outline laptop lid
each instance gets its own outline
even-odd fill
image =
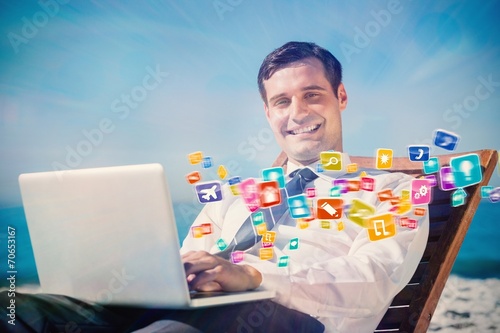
[[[171,199],[163,167],[159,164],[124,166],[22,174],[19,179],[23,202],[40,282],[43,292],[65,295],[98,303],[158,307],[187,308],[193,306],[205,306],[273,297],[275,292],[265,291],[233,294],[208,298],[202,298],[191,301],[179,252],[180,247]]]

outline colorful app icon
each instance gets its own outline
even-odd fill
[[[439,129],[434,132],[434,145],[447,150],[451,151],[455,150],[459,140],[459,136],[456,134],[452,132],[447,131],[440,129]]]
[[[192,172],[186,176],[187,181],[191,184],[194,184],[201,180],[201,174],[197,171],[193,171],[195,172]]]
[[[311,212],[308,205],[307,204],[307,199],[305,195],[303,194],[298,194],[300,195],[293,196],[288,198],[288,204],[290,212],[291,217],[296,219],[301,218],[309,217],[311,214]]]
[[[240,262],[243,261],[244,253],[244,251],[235,251],[231,253],[231,262],[235,264]]]
[[[191,227],[192,237],[195,238],[201,238],[203,235],[202,227],[200,226],[193,226]]]
[[[473,185],[481,182],[482,178],[482,174],[480,162],[478,154],[468,154],[463,156],[455,157],[450,159],[450,164],[453,174],[455,186],[461,188]]]
[[[413,212],[415,216],[424,216],[426,212],[426,209],[424,208],[419,207],[415,208]]]
[[[251,215],[253,225],[255,225],[256,226],[265,222],[264,220],[264,216],[263,212],[259,211],[260,212],[256,212]]]
[[[297,250],[299,246],[299,238],[294,238],[290,240],[289,245],[289,249],[292,250]]]
[[[439,171],[440,177],[440,181],[439,185],[441,190],[446,191],[452,190],[456,188],[454,180],[454,176],[450,166],[443,166]]]
[[[426,204],[430,203],[431,199],[431,187],[429,184],[428,180],[424,179],[413,179],[411,182],[411,203],[417,205],[422,204]]]
[[[338,222],[337,226],[337,230],[340,231],[344,230],[344,224],[341,220],[340,222]]]
[[[410,190],[406,189],[402,189],[404,190],[401,190],[401,201],[410,201]]]
[[[321,173],[325,171],[324,170],[323,167],[321,163],[317,163],[319,164],[316,164],[316,171],[317,173]]]
[[[452,193],[451,199],[451,203],[452,207],[455,207],[463,205],[465,203],[465,199],[467,195],[465,191],[461,188],[458,189]]]
[[[305,229],[309,227],[310,225],[310,223],[301,218],[299,219],[297,219],[297,227],[300,229]]]
[[[375,179],[370,177],[368,177],[364,176],[366,177],[361,177],[361,188],[362,190],[371,192],[374,190],[375,186]]]
[[[377,149],[376,161],[376,168],[379,169],[389,169],[392,167],[393,155],[393,150],[391,149],[385,149],[379,148],[381,149]]]
[[[255,212],[260,206],[260,195],[259,195],[256,181],[253,178],[249,178],[242,181],[238,184],[240,193],[243,199],[243,200],[247,207],[251,212]]]
[[[203,204],[214,202],[222,200],[222,196],[221,183],[217,181],[202,183],[195,185],[196,192],[198,197],[198,201]]]
[[[339,186],[341,189],[341,193],[343,194],[348,193],[349,189],[348,188],[348,180],[346,179],[334,179],[333,182],[333,186]]]
[[[431,157],[433,158],[429,158],[429,160],[423,162],[423,170],[425,174],[429,174],[438,172],[440,167],[438,158],[436,157]]]
[[[331,222],[327,220],[322,220],[320,223],[322,229],[330,229],[331,227]]]
[[[338,171],[342,170],[342,155],[340,152],[328,151],[324,151],[320,153],[320,161],[324,170],[334,171]]]
[[[211,234],[213,231],[212,224],[210,223],[202,223],[200,227],[201,227],[202,234],[205,235]]]
[[[482,186],[481,189],[481,198],[489,198],[491,191],[494,189],[493,186]]]
[[[231,191],[231,193],[235,196],[241,195],[240,194],[239,188],[238,184],[233,184],[235,185],[230,185],[229,187]]]
[[[228,172],[226,168],[222,165],[221,164],[218,168],[218,169],[217,173],[220,179],[225,179],[228,174]]]
[[[195,152],[188,154],[188,157],[189,163],[193,165],[201,163],[202,159],[203,159],[203,155],[201,151],[196,151],[198,152]]]
[[[402,215],[400,214],[405,214],[405,213],[410,211],[412,207],[412,204],[409,202],[411,201],[401,201],[397,204],[397,208],[396,213]]]
[[[232,177],[229,179],[228,180],[229,185],[235,185],[240,183],[241,181],[241,177],[237,176],[233,177]]]
[[[381,202],[390,200],[394,197],[393,193],[391,189],[385,189],[378,192],[377,195],[378,198]]]
[[[432,174],[433,175],[426,175],[423,177],[429,181],[429,184],[432,188],[433,187],[437,185],[437,180],[436,175]]]
[[[357,171],[358,169],[357,163],[350,163],[352,164],[348,164],[346,168],[347,168],[347,173],[353,173]]]
[[[499,202],[500,200],[500,187],[496,187],[490,192],[489,197],[490,202],[495,203]]]
[[[281,256],[278,260],[278,267],[287,267],[289,262],[289,256]]]
[[[262,241],[268,243],[274,243],[276,238],[276,232],[272,231],[267,231],[262,237]]]
[[[263,235],[267,232],[267,227],[266,223],[262,223],[260,224],[255,226],[256,232],[257,234],[262,236]]]
[[[205,168],[209,168],[213,166],[213,161],[211,157],[207,156],[208,157],[203,157],[202,162],[202,167]]]
[[[360,190],[361,182],[360,180],[356,179],[349,179],[347,183],[348,191],[351,192],[359,191]]]
[[[371,241],[377,241],[391,237],[393,237],[396,233],[396,229],[393,215],[389,213],[384,214],[368,218],[367,220],[368,230],[368,236]]]
[[[430,151],[430,147],[427,145],[412,145],[408,146],[408,151],[409,159],[412,161],[428,161],[429,159]]]
[[[216,243],[217,247],[222,251],[226,249],[228,245],[227,244],[223,239],[219,239]]]
[[[409,218],[407,222],[407,227],[411,229],[416,229],[418,225],[417,220]]]
[[[285,182],[284,169],[281,167],[276,167],[272,168],[262,169],[261,173],[263,181],[277,181],[279,185],[279,188],[284,188],[285,186]]]
[[[259,252],[259,256],[261,260],[269,260],[273,258],[273,248],[271,247],[267,248],[260,248]]]
[[[309,198],[314,198],[316,195],[316,189],[314,188],[307,188],[306,191],[306,197]]]
[[[366,219],[370,216],[374,215],[376,211],[375,207],[361,200],[357,199],[353,199],[349,211],[348,218],[353,222],[364,228],[368,228]]]
[[[330,189],[330,197],[341,197],[342,193],[342,187],[339,186],[335,186]]]
[[[281,203],[281,195],[278,181],[267,181],[259,183],[258,185],[260,197],[259,198],[260,202],[260,206],[264,208],[273,206],[277,205]]]
[[[317,200],[317,218],[321,220],[336,219],[340,219],[342,216],[342,210],[343,200],[336,198],[323,198]]]

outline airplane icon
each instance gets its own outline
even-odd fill
[[[195,186],[197,195],[198,197],[198,201],[203,204],[222,200],[221,182],[215,181],[214,182],[210,182],[199,184]]]

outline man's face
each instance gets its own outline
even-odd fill
[[[287,155],[290,161],[302,165],[307,165],[317,160],[321,151],[331,150],[342,151],[342,130],[340,113],[344,110],[347,104],[347,96],[343,84],[339,86],[336,97],[329,82],[326,77],[322,63],[317,58],[307,58],[289,65],[275,72],[269,79],[264,81],[264,86],[266,91],[267,101],[264,106],[267,118],[279,145]]]

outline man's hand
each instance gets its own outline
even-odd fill
[[[243,291],[257,288],[262,281],[262,277],[259,271],[252,267],[247,265],[236,265],[224,259],[204,251],[190,251],[182,256],[188,283],[191,290],[204,291]]]

